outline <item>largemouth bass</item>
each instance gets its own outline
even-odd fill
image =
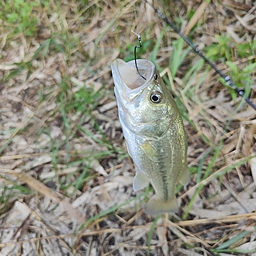
[[[115,86],[114,90],[117,102],[119,118],[121,123],[129,154],[133,160],[137,170],[133,183],[133,190],[137,191],[142,189],[151,183],[155,191],[155,195],[148,201],[144,209],[145,212],[151,215],[155,215],[166,212],[174,212],[178,210],[178,204],[175,195],[175,186],[179,182],[186,186],[189,180],[189,174],[187,160],[187,142],[184,130],[182,119],[176,104],[170,92],[164,84],[153,63],[147,60],[141,59],[136,60],[140,74],[147,80],[143,79],[136,70],[134,60],[127,63],[120,59],[116,59],[111,65],[112,73]]]

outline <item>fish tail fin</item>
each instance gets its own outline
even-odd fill
[[[154,195],[147,203],[144,208],[145,213],[155,216],[162,213],[171,212],[177,212],[179,207],[178,208],[178,203],[176,197],[174,197],[167,201],[165,201]]]

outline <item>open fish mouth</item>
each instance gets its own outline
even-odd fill
[[[137,72],[135,65],[135,61],[133,60],[128,62],[124,62],[124,61],[120,59],[116,59],[111,65],[113,77],[116,86],[119,93],[127,93],[132,90],[140,90],[147,86],[152,79],[153,76],[155,71],[155,67],[153,63],[147,60],[139,59],[138,58],[137,63],[140,74]],[[141,77],[140,75],[141,73],[146,79],[146,80]]]

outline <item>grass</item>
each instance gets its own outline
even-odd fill
[[[254,241],[255,201],[254,182],[251,173],[256,171],[250,167],[251,158],[255,158],[255,112],[231,89],[224,86],[221,80],[184,42],[151,11],[150,7],[139,1],[74,1],[69,3],[53,1],[33,1],[29,4],[21,0],[2,2],[0,14],[1,29],[0,42],[0,172],[0,217],[1,224],[0,247],[1,255],[18,255],[20,250],[25,255],[49,254],[56,255],[172,255],[225,255],[252,255],[255,251]],[[146,200],[150,198],[153,192],[151,186],[135,194],[132,188],[134,167],[126,151],[121,128],[118,120],[110,68],[111,62],[118,57],[128,61],[133,59],[133,48],[138,43],[132,29],[141,35],[143,45],[138,52],[138,57],[152,60],[174,96],[183,117],[188,140],[188,158],[191,180],[186,190],[179,184],[176,191],[180,204],[179,213],[154,217],[146,215],[141,209]],[[252,12],[249,20],[246,4],[239,9],[220,3],[210,2],[201,14],[197,12],[199,5],[195,0],[191,6],[183,1],[159,1],[160,7],[183,31],[196,14],[198,16],[188,35],[217,66],[224,73],[230,75],[235,83],[255,102],[255,57],[256,45],[251,27],[256,18]],[[247,22],[246,28],[234,13]]]

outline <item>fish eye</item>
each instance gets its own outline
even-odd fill
[[[156,72],[154,75],[154,80],[157,80],[158,76],[158,74]]]
[[[153,91],[150,96],[150,99],[152,103],[157,104],[161,102],[162,98],[162,94],[158,91]]]

